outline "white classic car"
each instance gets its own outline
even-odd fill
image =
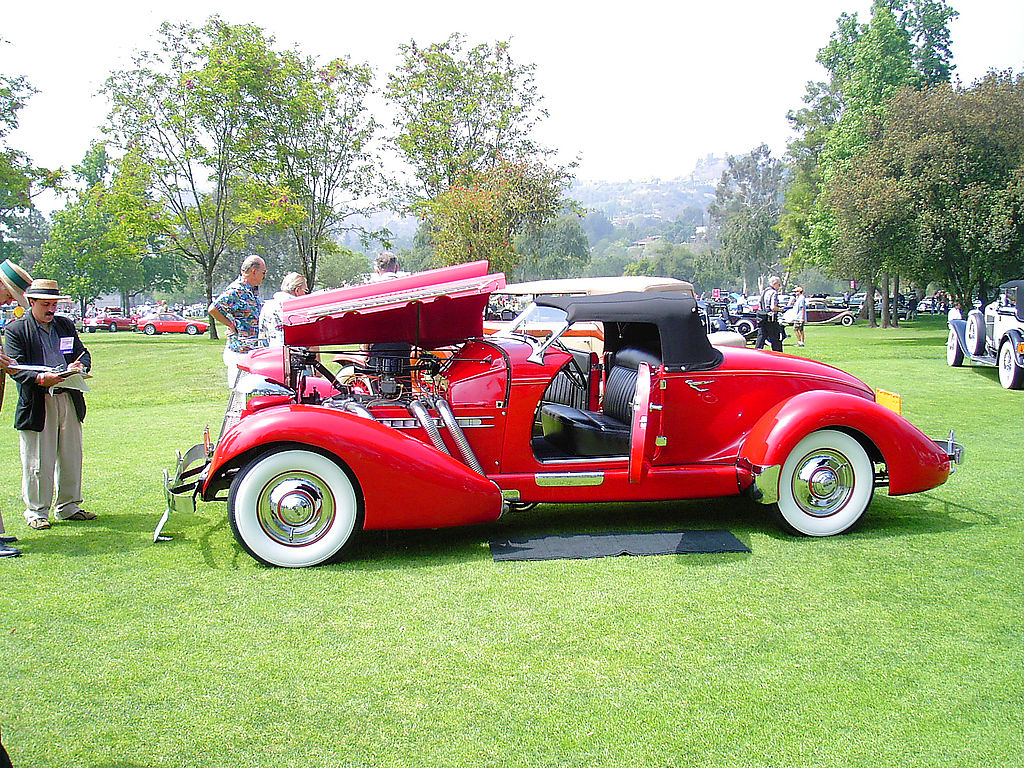
[[[952,367],[962,366],[966,359],[977,365],[997,366],[1000,383],[1006,389],[1024,389],[1024,280],[1014,280],[1001,285],[998,298],[986,306],[983,312],[977,309],[971,310],[966,320],[949,320],[950,331],[947,341],[947,363]]]

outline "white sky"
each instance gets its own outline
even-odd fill
[[[374,66],[380,83],[397,62],[397,46],[414,38],[420,45],[440,41],[455,31],[467,34],[469,44],[510,38],[515,61],[536,64],[536,80],[550,114],[537,137],[568,160],[580,155],[579,178],[586,180],[668,179],[686,175],[704,154],[744,153],[764,140],[780,155],[789,136],[786,111],[800,107],[806,81],[824,76],[814,59],[844,12],[857,12],[862,22],[869,19],[871,0],[634,0],[630,2],[535,0],[493,3],[482,0],[287,2],[212,0],[57,2],[10,1],[0,15],[0,73],[26,76],[38,92],[20,114],[21,126],[9,141],[45,167],[69,167],[81,159],[108,111],[98,91],[110,71],[128,66],[133,51],[153,46],[153,34],[161,21],[189,21],[198,25],[215,11],[230,23],[257,23],[282,46],[298,45],[304,52],[326,58],[342,55]],[[991,69],[1024,70],[1024,3],[1020,0],[952,0],[961,16],[951,25],[956,73],[967,84]]]

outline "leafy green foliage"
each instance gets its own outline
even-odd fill
[[[400,47],[401,63],[388,79],[386,95],[397,112],[394,121],[397,147],[413,170],[418,186],[415,192],[419,197],[434,198],[452,186],[469,186],[481,174],[491,171],[507,158],[520,157],[529,160],[545,154],[530,136],[539,119],[546,116],[534,79],[535,66],[517,64],[511,56],[508,43],[481,44],[465,51],[465,36],[453,34],[445,41],[422,48],[413,41]]]
[[[762,144],[743,157],[728,156],[728,169],[724,173],[716,191],[716,198],[709,209],[720,245],[720,255],[729,271],[743,275],[744,291],[757,283],[757,278],[778,263],[781,256],[779,249],[780,237],[776,228],[781,214],[782,186],[785,175],[785,167],[779,159],[773,158],[767,146]]]

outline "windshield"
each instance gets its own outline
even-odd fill
[[[502,336],[526,336],[533,335],[538,325],[544,326],[545,330],[554,331],[566,324],[566,312],[558,308],[539,306],[531,302],[508,326],[495,334]]]

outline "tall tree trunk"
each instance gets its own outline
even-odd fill
[[[881,325],[883,329],[890,327],[890,312],[889,289],[889,277],[888,273],[883,273],[881,277],[882,311]]]
[[[213,302],[213,278],[214,266],[211,262],[205,271],[206,295],[207,307]],[[217,325],[213,317],[208,314],[208,320],[210,324],[209,328],[210,338],[216,340],[219,338],[217,331]]]
[[[899,327],[899,316],[900,308],[899,304],[900,294],[900,275],[898,271],[893,274],[893,315],[891,319],[893,327]]]
[[[869,327],[876,327],[878,326],[875,308],[876,278],[873,274],[865,283],[865,305],[867,308],[867,316]]]

